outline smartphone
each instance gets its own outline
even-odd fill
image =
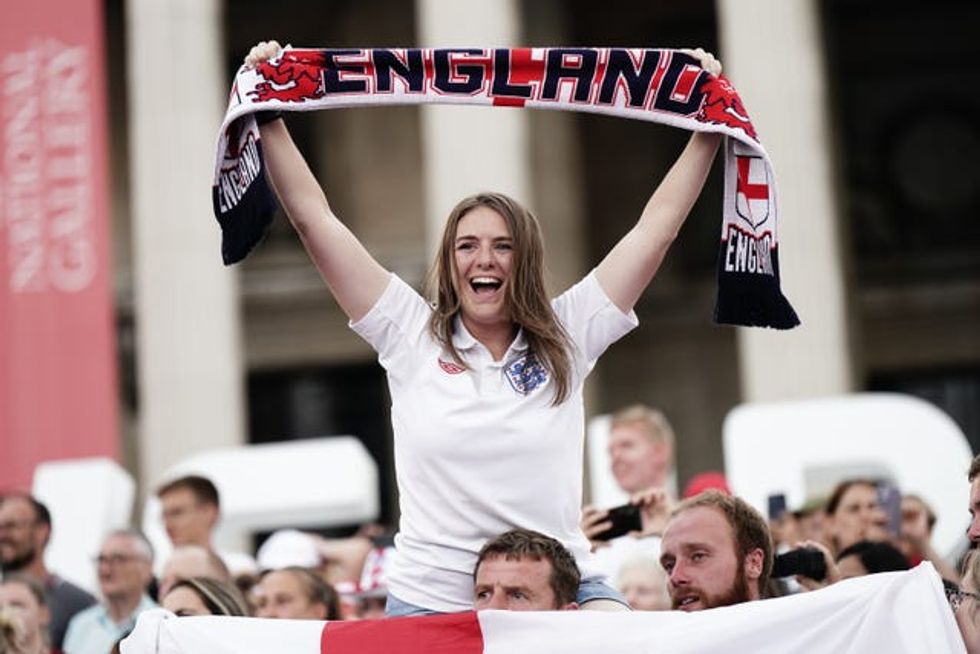
[[[897,486],[888,482],[881,482],[878,486],[878,495],[879,503],[887,517],[887,528],[889,533],[894,537],[899,537],[901,526],[901,504],[902,496]]]
[[[827,569],[826,562],[823,554],[820,550],[813,548],[799,548],[775,556],[771,577],[779,578],[798,575],[818,581],[826,579]]]
[[[782,493],[777,494],[772,494],[768,496],[768,519],[772,522],[778,521],[787,510],[786,496]]]
[[[594,536],[592,538],[596,540],[607,541],[625,535],[633,531],[640,531],[642,527],[641,514],[640,507],[632,504],[628,504],[608,509],[607,518],[612,524],[610,528]]]

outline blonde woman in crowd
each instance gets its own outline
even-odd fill
[[[299,566],[290,566],[265,572],[252,590],[252,603],[255,607],[255,615],[262,618],[332,620],[341,619],[339,596],[336,590],[315,572]]]
[[[11,575],[0,581],[0,654],[49,654],[51,650],[48,644],[48,627],[49,615],[44,596],[44,591],[40,584],[32,578],[20,575]]]
[[[248,616],[250,612],[248,605],[236,586],[229,582],[206,577],[191,577],[175,581],[161,600],[161,606],[180,617],[209,615]]]

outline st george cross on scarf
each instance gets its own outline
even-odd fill
[[[684,129],[724,134],[725,182],[721,244],[717,266],[718,290],[714,318],[717,323],[790,329],[800,321],[780,288],[777,228],[777,197],[774,170],[735,88],[724,75],[715,76],[701,68],[697,59],[679,50],[632,48],[553,48],[483,48],[405,49],[400,48],[286,49],[277,57],[253,68],[241,67],[236,75],[218,140],[212,192],[213,210],[222,230],[222,256],[227,265],[243,260],[264,236],[276,208],[275,198],[264,176],[261,140],[254,114],[260,111],[307,111],[387,104],[397,105],[438,103],[580,111],[648,121]]]

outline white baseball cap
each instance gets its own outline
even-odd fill
[[[259,548],[256,556],[259,568],[263,570],[273,570],[293,566],[298,566],[308,568],[315,568],[321,565],[321,559],[314,536],[294,529],[287,529],[274,532]]]

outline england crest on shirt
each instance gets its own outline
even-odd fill
[[[508,380],[515,391],[522,395],[526,395],[545,383],[548,377],[546,369],[533,355],[527,355],[511,363],[505,370]]]

